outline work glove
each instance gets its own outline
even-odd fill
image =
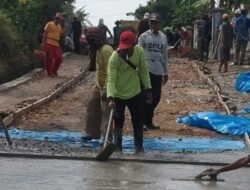
[[[153,100],[153,95],[151,90],[152,89],[146,91],[146,103],[148,104],[152,104]]]
[[[168,75],[163,75],[162,84],[163,85],[165,85],[167,83],[168,79]]]

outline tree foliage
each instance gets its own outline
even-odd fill
[[[13,77],[18,71],[20,76],[22,73],[18,70],[22,70],[25,72],[23,68],[26,67],[34,67],[32,60],[33,56],[33,49],[39,46],[38,42],[38,38],[39,30],[44,27],[45,23],[50,20],[52,20],[56,12],[63,12],[66,18],[75,16],[73,4],[75,0],[0,0],[0,67],[0,82],[5,81],[11,79],[6,75],[11,74],[7,72],[13,73]],[[85,13],[83,9],[79,11]],[[15,72],[12,70],[16,70]]]
[[[160,14],[162,18],[163,23],[161,23],[165,26],[173,26],[175,27],[181,25],[187,25],[192,23],[195,19],[200,17],[201,13],[208,8],[204,5],[198,7],[193,5],[198,1],[196,0],[174,0],[176,1],[170,0],[149,0],[146,6],[140,6],[135,12],[135,16],[140,19],[144,12],[156,12]]]
[[[197,19],[201,18],[203,14],[210,13],[211,9],[215,7],[221,7],[225,8],[229,10],[240,8],[240,4],[245,4],[245,6],[249,8],[250,0],[218,0],[220,1],[212,0],[157,0],[149,0],[146,6],[141,6],[137,8],[134,14],[136,18],[141,18],[145,12],[157,12],[162,16],[163,26],[172,26],[176,27],[186,25],[191,25]]]
[[[27,48],[32,51],[34,47],[37,46],[38,41],[37,40],[39,30],[43,27],[47,21],[52,20],[56,12],[63,12],[66,17],[72,18],[74,15],[74,8],[73,4],[75,0],[0,0],[0,14],[5,15],[10,22],[6,25],[10,25],[14,26],[19,42],[22,43],[22,46]],[[11,34],[11,31],[7,32]],[[84,12],[83,8],[81,11]]]
[[[15,43],[17,39],[14,31],[14,27],[11,23],[11,21],[8,17],[4,12],[0,10],[0,34],[1,32],[0,39],[0,56],[3,57],[7,57],[5,56],[10,55],[13,53],[13,49],[12,49],[15,45]]]

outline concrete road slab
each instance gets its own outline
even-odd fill
[[[132,162],[127,162],[111,161],[107,162],[85,161],[59,160],[28,159],[12,158],[0,158],[1,169],[0,172],[0,186],[2,190],[58,190],[77,190],[81,189],[86,190],[111,190],[115,189],[130,190],[149,190],[153,189],[162,190],[234,190],[245,190],[249,189],[250,182],[249,179],[249,168],[242,168],[242,169],[220,175],[220,178],[225,179],[225,182],[210,182],[188,181],[173,181],[172,178],[191,178],[209,166],[186,165],[176,164],[151,164]]]

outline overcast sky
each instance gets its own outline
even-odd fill
[[[93,25],[97,25],[100,18],[104,18],[104,23],[108,26],[111,31],[114,26],[114,22],[117,20],[126,19],[132,19],[134,18],[130,16],[130,17],[126,16],[126,13],[130,12],[134,12],[136,8],[138,8],[140,4],[145,6],[148,0],[76,0],[75,7],[78,9],[83,7],[84,6],[87,13],[89,13],[88,19],[92,22]]]

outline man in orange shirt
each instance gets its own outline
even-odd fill
[[[59,41],[61,36],[63,33],[62,26],[61,28],[60,21],[63,20],[63,15],[60,13],[56,13],[56,14],[53,21],[48,22],[45,27],[44,30],[42,45],[47,56],[46,66],[47,68],[47,72],[48,76],[52,77],[57,76],[57,71],[59,67],[63,60],[62,53],[60,47]]]

